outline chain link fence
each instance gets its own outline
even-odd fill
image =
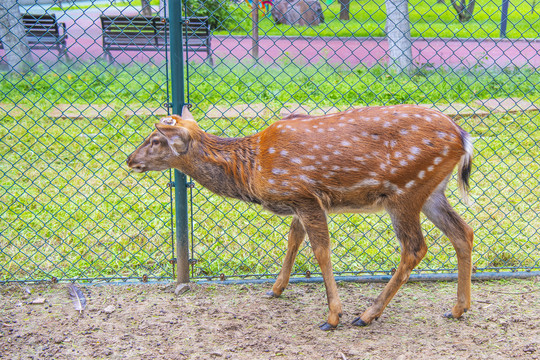
[[[0,97],[0,281],[25,281],[83,279],[161,279],[174,277],[175,228],[171,173],[138,175],[129,173],[124,164],[126,157],[148,135],[159,116],[169,113],[171,77],[183,80],[186,101],[203,129],[218,136],[243,136],[252,134],[291,112],[323,114],[360,106],[412,103],[436,108],[452,116],[458,124],[473,135],[476,150],[472,178],[473,205],[466,207],[459,202],[454,179],[449,188],[451,202],[476,231],[473,259],[477,273],[537,273],[540,269],[539,160],[540,120],[540,6],[531,0],[517,3],[431,1],[320,1],[306,0],[252,3],[217,0],[189,0],[182,3],[183,19],[167,19],[168,2],[152,2],[149,9],[136,2],[98,1],[17,6],[26,36],[11,39],[2,31]],[[269,214],[256,206],[218,197],[195,184],[188,189],[191,279],[262,279],[274,277],[280,270],[290,219]],[[336,276],[390,275],[399,262],[399,250],[387,214],[329,216]],[[414,274],[456,273],[456,260],[452,246],[429,221],[422,221],[429,251]],[[183,20],[184,73],[170,73],[168,25]],[[40,14],[54,15],[60,34],[46,45],[44,39],[36,47],[30,28]],[[293,277],[317,276],[319,269],[306,240],[296,260]],[[0,24],[16,11],[0,4]],[[26,54],[15,46],[21,43],[29,47]],[[13,61],[13,52],[19,53],[19,61]]]

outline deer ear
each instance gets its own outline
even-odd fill
[[[194,118],[188,109],[188,105],[184,105],[182,111],[181,118],[184,120],[196,122]]]
[[[177,126],[160,123],[156,123],[156,128],[159,133],[164,136],[168,143],[170,148],[176,153],[176,155],[184,153],[187,151],[190,140],[191,140],[189,132],[187,129],[181,126]]]

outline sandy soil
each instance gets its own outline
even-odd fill
[[[339,291],[343,302],[344,316],[337,330],[330,332],[319,331],[318,325],[324,322],[327,311],[323,284],[291,284],[280,299],[269,299],[263,295],[272,285],[191,285],[188,291],[176,297],[173,285],[80,286],[88,301],[82,316],[75,310],[64,283],[45,286],[0,286],[0,358],[5,359],[254,359],[488,359],[540,359],[540,278],[525,280],[473,282],[473,307],[461,320],[449,320],[441,316],[455,301],[455,283],[408,283],[401,289],[379,320],[364,328],[353,327],[349,323],[371,303],[385,284],[339,283]]]

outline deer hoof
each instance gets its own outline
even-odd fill
[[[268,296],[270,298],[276,298],[280,296],[278,295],[277,295],[271,290],[266,292],[266,296]]]
[[[365,322],[360,318],[362,317],[357,317],[354,321],[353,319],[352,325],[357,326],[363,327],[368,325],[369,324]]]
[[[338,327],[337,326],[333,326],[331,325],[327,322],[326,322],[319,326],[320,329],[324,331],[329,331],[334,330]]]
[[[443,316],[449,319],[457,319],[461,318],[461,315],[457,317],[452,314],[452,311],[445,312]],[[467,312],[468,310],[466,307],[464,310],[463,308],[463,313]]]

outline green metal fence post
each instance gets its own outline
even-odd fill
[[[184,76],[182,44],[182,14],[181,9],[182,5],[181,1],[169,1],[170,54],[171,64],[171,96],[173,113],[180,114],[184,103]],[[176,246],[177,270],[177,283],[185,283],[189,282],[189,242],[188,221],[187,182],[186,175],[176,170],[174,172],[175,180]]]

